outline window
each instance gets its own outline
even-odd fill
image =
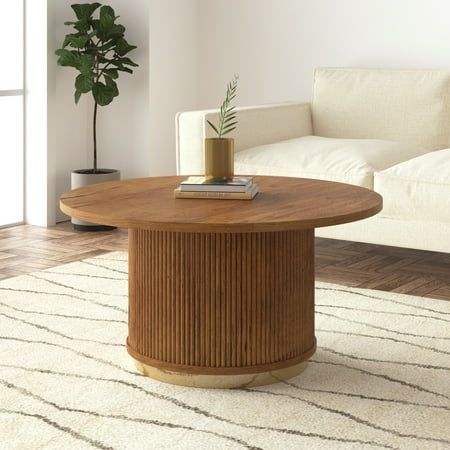
[[[23,69],[24,49],[24,7],[23,0],[0,0],[0,7],[2,11],[7,11],[7,16],[3,17],[2,25],[0,29],[0,42],[2,42],[2,62],[0,68],[0,213],[0,226],[23,222],[24,213],[23,208],[24,163],[23,165],[24,151],[23,124],[24,120],[23,101],[24,89]]]

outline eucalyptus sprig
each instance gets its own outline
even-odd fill
[[[231,102],[236,96],[237,87],[238,79],[238,75],[235,75],[232,80],[228,83],[227,88],[226,97],[220,108],[219,115],[219,125],[216,127],[211,121],[207,120],[208,125],[217,133],[219,139],[221,138],[235,129],[238,122],[236,118],[235,106],[231,106]]]

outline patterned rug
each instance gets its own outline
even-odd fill
[[[159,383],[137,373],[125,349],[127,297],[127,263],[125,253],[110,254],[3,281],[0,286],[0,449],[8,449],[246,449],[367,449],[371,448],[414,449],[450,449],[450,302],[318,283],[316,292],[318,349],[304,373],[290,381],[252,389],[226,390],[193,389]]]

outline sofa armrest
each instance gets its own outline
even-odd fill
[[[252,107],[244,107],[236,108],[238,120],[238,127],[233,135],[235,142],[235,151],[237,152],[254,146],[267,144],[312,134],[311,108],[309,103],[288,102],[280,104],[274,104]],[[178,113],[176,117],[177,174],[181,175],[194,175],[203,173],[203,163],[204,159],[203,144],[205,138],[215,136],[206,121],[217,122],[219,110],[211,110],[184,112]]]

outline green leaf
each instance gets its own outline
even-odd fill
[[[104,76],[106,84],[107,87],[111,88],[114,92],[114,97],[118,96],[119,95],[119,91],[116,83],[113,79],[107,76]]]
[[[58,49],[55,53],[58,57],[57,63],[62,66],[68,66],[73,67],[77,69],[85,75],[89,75],[92,71],[94,63],[94,56],[90,54],[79,55],[77,51],[64,49]]]
[[[237,122],[233,123],[233,124],[223,128],[222,131],[221,135],[224,135],[229,133],[236,129]]]
[[[227,134],[228,134],[234,130],[235,130],[236,127],[233,128],[225,130],[223,130],[220,136],[222,137],[223,136]]]
[[[100,16],[101,18],[102,14],[107,14],[114,18],[115,20],[116,16],[114,10],[112,7],[105,5],[101,7],[100,12]]]
[[[79,49],[84,48],[88,40],[90,39],[88,35],[83,35],[67,34],[64,40],[63,47],[70,45],[71,47]]]
[[[95,82],[92,91],[95,101],[101,106],[105,106],[111,103],[115,96],[115,91],[112,87],[108,86],[101,82]]]
[[[123,36],[125,32],[125,27],[121,25],[114,25],[110,31],[106,34],[106,36],[108,39],[115,38],[119,38]]]
[[[84,19],[86,20],[81,20],[77,22],[74,24],[74,28],[81,33],[87,33],[89,30],[91,26],[88,19]]]
[[[111,49],[115,50],[114,49],[114,45],[115,47],[116,43],[115,41],[111,39],[104,44],[98,47],[97,50],[100,51],[105,52]]]
[[[87,76],[88,76],[92,73],[94,65],[95,59],[93,55],[91,54],[84,54],[79,56],[78,69],[81,73]]]
[[[118,71],[115,69],[105,69],[104,72],[106,75],[113,79],[117,79],[119,76]]]
[[[230,114],[232,115],[227,115],[223,121],[223,123],[224,125],[236,119],[236,114]]]
[[[236,126],[238,122],[237,121],[233,121],[235,122],[232,122],[223,127],[223,131],[229,128],[235,127],[235,124]]]
[[[235,107],[230,105],[232,101],[236,96],[238,76],[236,74],[232,80],[227,84],[227,88],[226,97],[222,104],[220,108],[219,117],[219,129],[218,133],[219,137],[220,137],[232,131],[236,128],[237,122],[236,118]]]
[[[93,12],[99,7],[101,6],[101,4],[96,2],[97,3],[87,4],[75,4],[71,5],[71,6],[79,20],[88,19],[92,16]]]
[[[118,60],[122,63],[120,64],[128,65],[134,67],[138,67],[138,64],[132,61],[130,58],[126,57],[122,57]]]
[[[84,49],[83,50],[84,54],[92,55],[95,58],[97,56],[98,52],[97,48],[93,47],[89,45]]]
[[[99,62],[102,63],[109,64],[109,63],[113,64],[114,62],[114,60],[113,59],[109,59],[103,56],[99,55],[97,55],[98,57]]]
[[[76,77],[75,84],[76,90],[80,92],[81,93],[86,93],[92,90],[94,83],[93,77],[80,74]]]
[[[93,30],[95,30],[97,36],[98,36],[99,20],[100,19],[91,19],[90,22]]]
[[[132,74],[133,72],[134,71],[124,66],[117,66],[117,70],[122,72],[126,72]]]
[[[219,132],[214,124],[208,120],[207,121],[208,125],[219,135]]]
[[[76,105],[77,104],[78,104],[80,98],[82,94],[80,91],[75,91],[74,97]]]
[[[63,66],[68,66],[77,68],[79,62],[78,55],[76,51],[72,51],[65,49],[59,49],[55,51],[55,53],[58,57],[57,64]]]
[[[133,71],[129,68],[123,65],[119,59],[115,59],[111,61],[110,61],[112,65],[114,65],[118,71],[133,73]]]
[[[106,36],[106,34],[112,30],[114,25],[114,11],[111,7],[107,6],[102,6],[100,9],[100,16],[98,25],[98,29],[101,34]]]
[[[119,38],[116,43],[115,51],[119,56],[123,56],[138,47],[128,44],[128,42],[123,38]]]

